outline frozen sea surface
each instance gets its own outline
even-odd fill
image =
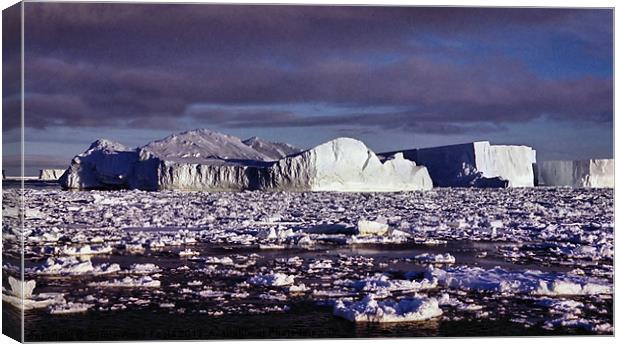
[[[520,335],[587,334],[613,334],[613,189],[530,188],[497,190],[465,189],[436,189],[424,192],[388,193],[274,193],[252,192],[230,193],[110,191],[65,192],[46,184],[26,188],[26,279],[37,281],[28,304],[41,305],[26,311],[26,340],[187,339],[233,338]],[[9,245],[17,239],[18,212],[14,209],[19,189],[4,188],[4,276],[17,270],[17,252]],[[3,280],[4,318],[19,311],[11,303],[15,294]]]

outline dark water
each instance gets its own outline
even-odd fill
[[[322,307],[309,303],[301,303],[292,306],[290,312],[278,314],[231,316],[214,317],[201,314],[173,314],[157,309],[150,309],[103,313],[93,312],[84,315],[50,316],[41,311],[29,312],[26,316],[26,341],[108,340],[193,339],[218,339],[269,338],[273,339],[292,338],[338,338],[371,337],[416,337],[439,336],[451,337],[472,336],[522,336],[572,334],[588,334],[584,331],[577,330],[565,331],[548,331],[541,328],[528,328],[505,319],[495,321],[481,320],[447,321],[428,321],[416,323],[376,324],[355,324],[333,316],[330,307]]]
[[[213,309],[218,301],[194,300],[175,300],[176,310],[159,309],[156,302],[150,306],[116,311],[91,311],[82,314],[60,315],[50,315],[43,310],[27,311],[25,316],[26,326],[25,336],[27,341],[185,339],[302,338],[411,337],[441,336],[446,337],[479,336],[523,336],[573,334],[589,334],[579,329],[546,330],[539,326],[527,327],[522,324],[510,321],[509,315],[501,315],[494,320],[482,319],[465,319],[457,321],[436,320],[413,323],[375,324],[355,324],[332,315],[332,307],[307,297],[290,299],[285,303],[291,308],[287,312],[255,315],[248,314],[213,316],[201,313],[197,309]],[[484,250],[492,251],[497,243],[450,242],[446,245],[434,247],[419,247],[415,245],[384,247],[337,247],[319,249],[315,251],[289,250],[259,251],[262,257],[257,265],[267,264],[277,258],[297,256],[304,258],[333,258],[342,253],[355,256],[373,257],[376,262],[390,262],[395,258],[410,257],[421,252],[451,252],[461,263],[482,266],[487,268],[501,264],[505,267],[525,269],[529,266],[511,264],[493,257],[482,260],[475,258],[475,253]],[[114,256],[93,258],[93,263],[106,262],[117,262],[123,267],[136,263],[154,262],[165,269],[185,265],[198,268],[202,262],[180,261],[177,257],[153,256],[148,253],[143,256]],[[59,278],[50,280],[47,286],[41,285],[40,291],[57,291],[71,289],[73,295],[86,295],[92,293],[85,285],[90,277],[82,277],[69,282]],[[199,276],[190,273],[170,275],[166,272],[162,278],[162,292],[175,294],[176,290],[165,286],[175,282],[183,284]],[[423,265],[401,260],[384,269],[407,271],[423,270]],[[140,290],[112,290],[105,290],[107,297],[133,296],[145,298]],[[201,245],[193,247],[206,255],[224,257],[230,251]],[[498,308],[501,300],[486,300],[481,298],[475,301],[491,310]],[[522,311],[531,305],[512,299],[507,307]],[[220,282],[230,284],[240,282],[235,278],[218,278]],[[534,311],[531,316],[544,318],[543,310]],[[12,308],[5,305],[2,310],[5,315]],[[177,312],[180,307],[188,310],[182,315]],[[249,254],[250,250],[234,253]],[[613,308],[610,300],[608,306],[611,312]],[[454,311],[446,310],[446,316]]]

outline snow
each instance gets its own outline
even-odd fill
[[[591,187],[605,187],[614,188],[614,159],[591,159],[589,160],[584,160],[542,161],[537,164],[538,181],[539,185],[552,186]]]
[[[352,322],[373,322],[380,323],[422,321],[438,317],[442,315],[442,311],[439,307],[437,299],[424,297],[417,297],[404,299],[397,301],[390,300],[382,301],[376,301],[372,295],[369,295],[360,301],[356,302],[338,300],[334,306],[334,315],[340,317],[344,318]]]

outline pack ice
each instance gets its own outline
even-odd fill
[[[568,160],[544,161],[537,164],[538,181],[539,185],[552,186],[591,187],[614,187],[614,159],[592,159],[588,160]]]
[[[288,144],[274,143],[255,138],[243,141],[235,137],[203,129],[199,129],[171,136],[135,149],[128,148],[120,144],[105,140],[98,140],[91,145],[88,150],[73,159],[69,168],[59,180],[64,189],[131,189],[154,190],[264,190],[329,191],[398,191],[428,189],[432,188],[432,182],[426,168],[405,159],[401,153],[390,156],[383,161],[362,142],[348,138],[339,138],[302,152]]]
[[[535,150],[528,146],[506,145],[492,145],[487,141],[428,148],[406,150],[402,152],[405,158],[414,161],[418,164],[426,166],[435,186],[446,187],[461,187],[465,186],[484,187],[523,187],[534,186],[534,180],[533,163],[535,163]],[[395,152],[383,154],[393,154]]]

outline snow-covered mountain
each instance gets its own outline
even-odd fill
[[[161,140],[154,141],[141,148],[164,160],[169,161],[192,163],[201,163],[207,160],[242,160],[265,161],[274,161],[289,155],[301,151],[289,144],[272,142],[253,137],[244,141],[237,137],[205,129],[197,129],[171,135]]]

